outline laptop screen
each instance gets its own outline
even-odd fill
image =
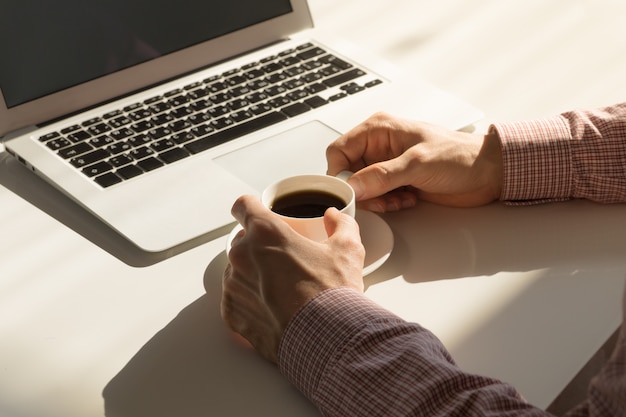
[[[21,0],[4,5],[0,18],[0,43],[4,64],[0,66],[0,85],[8,108],[18,105],[182,49],[291,12],[292,8],[289,0],[242,0],[214,1],[182,0],[110,0],[105,2],[90,0],[65,0],[52,2],[29,0]]]

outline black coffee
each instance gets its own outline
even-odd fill
[[[323,216],[326,210],[330,207],[335,207],[340,210],[344,208],[346,204],[342,199],[337,196],[327,192],[314,190],[304,190],[283,195],[276,199],[271,206],[271,210],[279,214],[290,217],[306,218],[319,217]]]

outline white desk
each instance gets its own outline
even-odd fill
[[[139,252],[3,154],[0,165],[0,415],[12,417],[158,416],[312,416],[318,413],[276,370],[242,345],[225,328],[219,316],[220,280],[225,261],[223,235],[158,263]],[[366,279],[369,296],[403,317],[424,324],[441,337],[463,368],[501,378],[516,385],[530,401],[545,408],[619,325],[621,296],[626,270],[626,206],[601,206],[583,201],[562,204],[520,208],[498,205],[464,210],[422,205],[411,211],[385,216],[395,233],[396,247],[388,263]],[[317,25],[351,41],[362,42],[381,55],[477,105],[488,115],[484,122],[546,116],[577,106],[609,104],[626,99],[626,54],[626,35],[621,26],[626,13],[619,0],[560,0],[460,1],[418,2],[414,0],[310,0]],[[610,42],[595,44],[609,35]],[[126,263],[149,266],[137,268]]]

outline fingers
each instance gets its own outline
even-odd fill
[[[359,125],[329,145],[326,151],[326,157],[328,166],[327,175],[335,176],[340,172],[346,170],[354,172],[364,167],[363,156],[366,150],[367,140],[360,140],[363,135],[367,135],[363,125]]]
[[[420,125],[382,113],[377,113],[339,138],[327,148],[326,154],[328,165],[328,175],[336,175],[343,170],[349,170],[356,173],[348,181],[355,191],[357,200],[368,200],[385,194],[397,188],[411,183],[410,173],[407,169],[411,166],[405,151],[414,144],[420,141]]]
[[[340,137],[329,146],[326,151],[326,156],[328,164],[328,174],[334,176],[344,170],[355,172],[374,162],[390,159],[401,154],[403,145],[391,140],[391,136],[393,135],[400,120],[382,112],[375,114]]]
[[[420,193],[416,190],[410,187],[404,187],[401,189],[394,190],[381,196],[366,200],[359,201],[357,205],[361,209],[380,213],[397,211],[411,208],[416,206],[418,202]]]
[[[225,323],[235,332],[239,334],[244,338],[263,356],[273,363],[277,363],[277,354],[281,331],[278,327],[271,312],[261,299],[258,288],[254,289],[246,285],[240,274],[231,266],[227,265],[223,277],[223,284],[222,297],[220,305],[220,313]]]
[[[244,229],[247,229],[249,225],[249,219],[259,216],[264,217],[268,216],[270,212],[261,202],[258,198],[249,195],[245,195],[238,198],[232,206],[231,213]]]
[[[405,153],[396,158],[381,162],[376,163],[365,167],[351,176],[348,181],[355,191],[355,196],[357,200],[366,200],[381,196],[401,187],[411,184],[412,176],[408,167],[409,165]]]

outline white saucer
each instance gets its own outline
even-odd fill
[[[394,243],[393,233],[390,227],[381,217],[374,213],[363,210],[357,210],[355,216],[360,228],[362,242],[366,250],[366,254],[363,271],[363,277],[377,270],[389,257],[392,251]],[[226,247],[227,254],[232,246],[232,241],[237,233],[243,229],[238,223],[228,236]]]

